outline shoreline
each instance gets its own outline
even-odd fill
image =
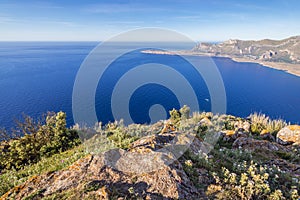
[[[283,63],[279,62],[261,61],[246,58],[228,57],[231,59],[236,62],[243,62],[254,63],[262,65],[262,66],[278,70],[283,71],[290,74],[294,75],[298,77],[300,77],[300,64]]]
[[[265,67],[267,67],[278,70],[300,77],[300,64],[296,64],[277,62],[263,61],[259,60],[255,60],[250,58],[242,57],[234,57],[227,55],[215,55],[211,53],[203,53],[187,51],[169,51],[149,50],[145,50],[140,52],[148,54],[170,55],[176,55],[195,56],[208,56],[213,57],[228,58],[236,62],[243,62],[254,63],[259,64]]]

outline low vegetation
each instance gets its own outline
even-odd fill
[[[276,133],[284,127],[288,125],[287,124],[284,120],[279,119],[275,120],[270,119],[269,117],[264,114],[258,113],[254,113],[249,116],[251,124],[251,132],[257,134],[261,134],[263,131],[271,134],[275,136]]]
[[[18,170],[15,169],[7,170],[0,175],[0,196],[2,195],[10,189],[19,185],[23,183],[30,178],[41,174],[60,170],[64,168],[69,166],[79,159],[85,156],[86,152],[83,145],[79,145],[79,146],[61,153],[55,154],[49,157],[42,157],[39,162],[25,166],[22,169]]]
[[[289,192],[285,191],[284,190],[285,194],[283,194],[282,190],[277,188],[283,187],[276,184],[276,187],[272,187],[272,183],[274,180],[270,171],[267,167],[259,166],[255,163],[251,161],[248,165],[246,161],[236,169],[237,173],[235,172],[231,172],[223,166],[222,168],[222,172],[219,176],[217,173],[213,173],[215,183],[208,186],[206,194],[213,199],[261,199],[280,200],[286,198],[296,200],[298,199],[298,192],[296,187],[291,187]]]
[[[232,144],[236,141],[235,136],[240,134],[242,138],[248,138],[254,141],[260,141],[267,145],[272,145],[273,143],[265,140],[259,135],[263,132],[267,132],[275,137],[279,130],[288,125],[284,120],[273,120],[262,114],[252,114],[246,119],[236,117],[228,115],[215,115],[211,113],[194,113],[190,117],[190,109],[186,106],[178,110],[171,110],[169,121],[162,121],[152,125],[132,124],[126,127],[122,121],[107,124],[103,126],[101,123],[91,129],[77,125],[70,129],[66,128],[65,113],[48,113],[44,123],[35,121],[30,118],[25,118],[24,122],[19,126],[19,134],[24,135],[19,137],[2,141],[0,160],[1,173],[0,178],[0,196],[12,188],[21,184],[31,177],[49,172],[57,171],[69,166],[79,159],[91,153],[99,153],[114,148],[130,149],[133,142],[147,135],[163,134],[164,130],[182,132],[187,131],[195,133],[196,138],[203,143],[209,141],[211,145],[205,147],[205,151],[196,153],[191,150],[186,151],[179,159],[184,171],[194,186],[209,199],[239,199],[243,200],[270,199],[290,199],[294,200],[299,199],[300,184],[299,175],[295,172],[300,160],[300,146],[289,146],[280,148],[276,150],[260,149],[255,148],[255,144],[245,147],[241,146],[237,147]],[[85,187],[81,192],[70,189],[61,193],[46,197],[46,199],[61,198],[76,198],[75,193],[95,195],[100,186],[93,182]],[[166,125],[173,124],[172,129],[165,129]],[[39,190],[32,197],[39,196]],[[114,193],[114,198],[119,196]]]

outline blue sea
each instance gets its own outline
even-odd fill
[[[0,42],[0,126],[9,129],[14,126],[14,121],[21,118],[22,113],[36,118],[49,111],[65,111],[67,115],[67,122],[69,126],[74,124],[72,109],[72,93],[76,75],[82,63],[88,54],[99,44],[95,42]],[[267,114],[272,118],[281,118],[293,123],[300,123],[300,78],[282,71],[269,68],[253,63],[239,63],[226,58],[213,58],[224,82],[227,100],[227,114],[245,117],[254,112],[259,112]],[[96,103],[95,107],[99,121],[107,122],[113,120],[110,110],[111,90],[120,77],[120,73],[125,73],[128,66],[148,63],[152,60],[157,60],[161,63],[179,68],[181,73],[190,76],[191,82],[197,83],[199,87],[195,91],[201,105],[202,111],[210,111],[210,97],[205,83],[201,77],[195,76],[189,67],[185,67],[185,63],[175,59],[170,55],[162,55],[146,54],[136,51],[112,64],[111,73],[107,80],[100,80],[95,97]],[[133,120],[138,123],[149,123],[149,108],[155,104],[160,104],[167,110],[174,107],[178,108],[179,104],[171,90],[158,84],[152,83],[139,88],[133,93],[128,106]],[[191,59],[201,59],[199,56]]]

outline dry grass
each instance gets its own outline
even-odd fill
[[[254,113],[249,116],[251,123],[251,132],[254,133],[259,134],[264,130],[265,130],[271,134],[275,134],[280,130],[286,126],[288,125],[287,122],[281,119],[272,120],[267,116],[264,114],[258,113]]]

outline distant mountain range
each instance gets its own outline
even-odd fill
[[[300,63],[300,36],[294,36],[289,38],[281,40],[274,40],[266,39],[257,41],[253,40],[246,40],[231,39],[227,41],[220,43],[216,44],[206,43],[200,43],[191,51],[195,53],[214,55],[219,56],[238,57],[243,58],[248,58],[254,60],[262,61],[279,62],[298,64]]]

